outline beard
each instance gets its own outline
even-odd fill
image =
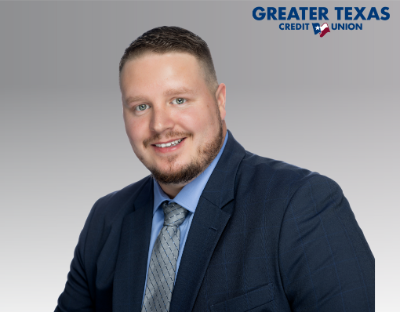
[[[191,162],[176,172],[173,171],[173,166],[178,155],[168,158],[170,165],[169,171],[162,171],[154,167],[150,167],[146,166],[153,176],[159,183],[168,184],[176,184],[187,183],[195,178],[208,167],[218,154],[223,143],[223,130],[222,121],[220,117],[218,112],[219,125],[219,129],[217,134],[215,135],[210,143],[206,143],[198,148],[198,153],[197,157],[192,159]],[[169,136],[174,137],[174,133]],[[193,137],[193,135],[191,134],[188,136]]]

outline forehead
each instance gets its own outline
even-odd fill
[[[174,90],[173,94],[177,90],[189,90],[192,95],[209,93],[210,91],[206,82],[204,71],[196,57],[188,53],[176,52],[162,53],[164,54],[149,52],[127,61],[122,69],[120,79],[120,84],[122,95],[125,100],[133,98],[146,99],[152,100],[158,97],[163,98],[170,95],[170,90]],[[178,92],[182,94],[187,92]]]

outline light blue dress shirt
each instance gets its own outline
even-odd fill
[[[180,243],[175,275],[175,281],[177,275],[186,240],[197,205],[204,188],[208,181],[224,150],[228,137],[228,133],[227,131],[223,145],[218,154],[208,167],[198,176],[192,181],[183,187],[181,191],[172,199],[167,195],[163,191],[156,180],[153,178],[154,186],[154,198],[153,217],[150,242],[147,265],[146,280],[143,295],[143,300],[145,294],[148,270],[152,252],[155,242],[163,226],[164,220],[164,213],[161,207],[161,203],[165,201],[177,203],[189,211],[184,222],[180,226]]]

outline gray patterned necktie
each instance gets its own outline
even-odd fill
[[[164,213],[164,224],[157,238],[152,253],[148,273],[144,300],[141,312],[152,312],[169,311],[170,303],[174,284],[177,260],[178,256],[180,240],[180,231],[179,227],[185,219],[186,215],[188,211],[177,203],[170,203],[164,202],[162,206]]]

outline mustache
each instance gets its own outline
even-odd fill
[[[155,142],[161,139],[162,138],[167,139],[181,137],[193,137],[193,134],[189,132],[169,132],[161,136],[160,134],[156,134],[153,136],[143,141],[144,146],[146,147],[153,142]]]

